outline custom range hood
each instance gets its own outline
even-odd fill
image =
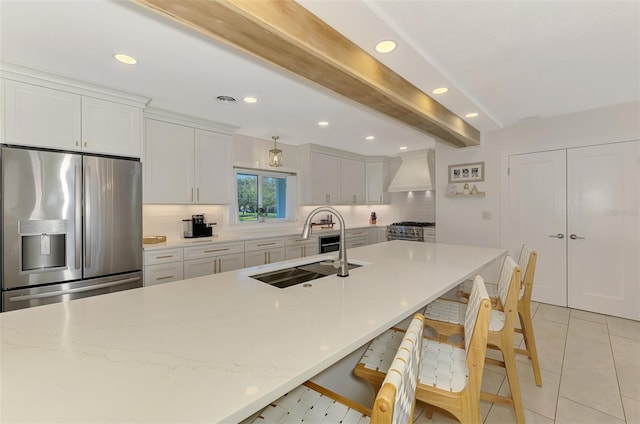
[[[418,153],[409,154],[401,157],[402,161],[400,167],[390,183],[388,190],[390,192],[398,192],[417,191],[434,190],[435,184],[435,149],[431,149]]]

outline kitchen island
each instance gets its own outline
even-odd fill
[[[392,241],[349,250],[349,261],[364,265],[350,271],[350,277],[330,276],[311,281],[309,288],[302,284],[281,289],[257,281],[249,275],[309,262],[331,255],[322,255],[78,300],[0,314],[1,347],[0,354],[0,422],[237,422],[249,416],[283,394],[322,371],[506,253],[500,249],[402,241]]]

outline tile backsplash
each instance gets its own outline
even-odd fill
[[[174,240],[181,239],[183,235],[183,219],[190,219],[193,214],[204,214],[205,218],[208,223],[218,223],[213,228],[213,233],[216,234],[220,232],[224,226],[224,222],[228,221],[228,205],[143,205],[143,233],[145,236],[158,235],[163,235],[167,236],[168,240]]]
[[[377,216],[377,225],[388,225],[394,222],[403,221],[422,221],[435,222],[435,192],[430,191],[389,193],[390,204],[380,205],[335,206],[335,207],[343,216],[348,226],[368,224],[371,212],[375,211]],[[238,230],[238,228],[228,224],[229,216],[229,205],[143,205],[143,229],[144,235],[166,235],[169,240],[178,240],[182,238],[183,227],[182,220],[188,219],[194,214],[204,214],[208,223],[218,223],[213,228],[214,234],[218,234]],[[316,206],[301,206],[298,211],[298,219],[300,226],[305,218]]]

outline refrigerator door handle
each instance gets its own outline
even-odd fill
[[[85,170],[85,177],[84,181],[85,191],[85,224],[85,268],[91,268],[91,224],[91,200],[90,167],[86,165]]]
[[[133,282],[140,281],[140,277],[134,277],[125,279],[83,287],[76,288],[72,289],[49,292],[30,295],[21,295],[9,297],[9,302],[15,302],[54,297],[66,294],[79,293],[99,289],[106,288],[129,283]]]
[[[75,225],[74,244],[75,269],[80,269],[82,265],[81,263],[82,257],[81,258],[82,236],[82,167],[78,164],[75,168],[75,212],[74,221]]]

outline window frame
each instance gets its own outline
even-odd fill
[[[245,226],[246,225],[256,225],[283,223],[295,221],[295,205],[294,201],[296,197],[294,189],[296,185],[295,179],[297,175],[295,173],[284,171],[276,171],[243,167],[234,167],[233,171],[234,179],[234,191],[232,215],[230,221],[234,224]],[[284,218],[266,218],[261,222],[257,220],[245,221],[240,221],[238,199],[238,174],[253,175],[258,176],[258,205],[261,204],[262,196],[262,177],[281,178],[286,178],[285,203]]]

